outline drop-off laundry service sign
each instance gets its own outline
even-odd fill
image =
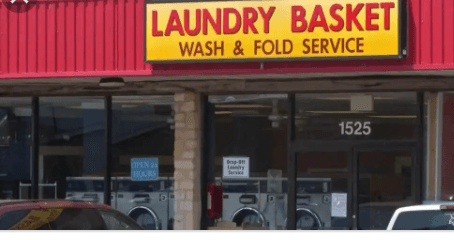
[[[164,3],[160,2],[146,2],[145,11],[145,62],[156,62],[234,60],[305,59],[326,58],[402,57],[406,55],[406,7],[403,0],[345,0],[341,1],[329,0],[318,1],[314,0],[272,0],[256,1],[217,1]]]
[[[223,160],[223,178],[249,178],[249,157],[224,157]]]
[[[159,168],[158,159],[156,158],[135,158],[131,159],[131,177],[133,181],[149,181],[156,180],[159,174],[159,171],[158,166]]]

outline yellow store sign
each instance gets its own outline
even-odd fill
[[[146,3],[145,46],[145,57],[147,62],[237,60],[299,59],[330,58],[401,57],[406,56],[406,30],[405,7],[401,0],[345,0],[341,1],[329,0],[276,0],[272,1],[238,1],[167,3]]]

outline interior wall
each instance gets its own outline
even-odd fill
[[[443,107],[443,116],[442,147],[441,152],[442,156],[441,169],[441,199],[444,200],[448,199],[450,196],[454,196],[454,146],[453,148],[454,142],[454,95],[450,94],[445,94],[444,98]]]

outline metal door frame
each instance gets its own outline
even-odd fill
[[[320,178],[331,178],[335,176],[347,178],[348,183],[347,190],[347,213],[352,213],[347,215],[348,223],[348,229],[352,229],[353,223],[352,214],[354,210],[354,195],[353,193],[354,189],[353,184],[354,180],[353,167],[354,167],[352,159],[353,159],[353,143],[336,144],[336,141],[326,141],[324,145],[320,145],[311,141],[298,141],[293,147],[291,151],[292,155],[298,156],[297,155],[302,152],[343,152],[347,153],[347,166],[348,172],[340,174],[307,174],[307,176],[315,177]],[[294,168],[297,169],[297,161]],[[286,214],[290,215],[289,212]]]
[[[359,206],[358,199],[359,195],[358,191],[359,187],[359,153],[363,152],[380,151],[386,152],[399,151],[407,151],[411,152],[412,160],[412,182],[414,182],[412,192],[413,200],[417,203],[421,203],[420,190],[422,185],[417,173],[419,171],[421,162],[418,161],[417,141],[387,141],[386,143],[382,141],[369,141],[357,140],[348,142],[333,141],[324,141],[323,145],[313,141],[296,141],[289,153],[290,156],[295,156],[295,163],[294,168],[297,169],[296,155],[301,152],[334,152],[339,151],[347,153],[348,163],[347,167],[349,171],[344,174],[311,174],[311,176],[332,178],[334,176],[342,176],[348,179],[347,199],[348,203],[347,210],[347,216],[349,224],[348,229],[358,229],[358,220]],[[292,214],[289,211],[288,216]]]
[[[288,111],[288,134],[287,145],[288,167],[287,172],[288,176],[287,223],[287,229],[292,230],[296,230],[296,202],[297,152],[304,151],[325,151],[329,149],[337,149],[343,151],[347,150],[350,154],[349,165],[349,179],[349,186],[348,195],[350,195],[353,201],[349,201],[349,205],[352,213],[350,217],[348,215],[350,228],[357,229],[358,197],[358,179],[359,175],[358,166],[358,151],[370,149],[378,150],[398,148],[402,147],[413,148],[412,153],[413,159],[412,176],[414,184],[412,191],[416,203],[421,203],[422,195],[422,176],[424,129],[424,92],[417,92],[417,103],[418,108],[417,117],[418,122],[417,126],[414,130],[416,136],[414,140],[323,140],[296,140],[295,115],[296,93],[289,93],[287,101]]]

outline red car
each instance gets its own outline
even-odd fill
[[[8,200],[6,201],[0,201],[0,230],[143,230],[143,228],[133,220],[127,216],[113,209],[107,205],[90,202],[84,202],[61,200],[42,200],[38,201],[28,200]]]

